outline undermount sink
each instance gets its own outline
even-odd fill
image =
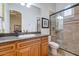
[[[25,34],[23,35],[19,35],[18,38],[25,38],[37,36],[34,34]]]

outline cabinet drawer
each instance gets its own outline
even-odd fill
[[[32,44],[40,44],[41,42],[41,38],[36,38],[38,39],[34,39],[32,42]]]
[[[16,56],[16,52],[14,51],[9,52],[0,54],[0,56]]]
[[[38,43],[39,44],[40,43],[40,39],[32,39],[30,40],[29,38],[29,41],[24,41],[17,43],[17,47],[18,49],[27,47],[34,44]]]
[[[0,55],[3,54],[4,54],[8,52],[16,50],[15,49],[15,44],[8,44],[0,46]]]
[[[42,37],[42,43],[47,42],[48,42],[48,37]]]
[[[25,41],[19,42],[17,44],[17,49],[24,48],[30,45],[31,45],[32,41],[30,39],[29,41]]]
[[[48,45],[48,42],[44,42],[44,43],[41,44],[43,45]]]

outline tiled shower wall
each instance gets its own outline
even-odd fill
[[[56,14],[52,16],[51,17],[51,31],[52,41],[54,41],[60,43],[61,45],[60,44],[61,48],[62,48],[75,54],[79,55],[79,6],[77,6],[71,9],[74,10],[72,12],[73,14],[72,15],[64,16],[63,16],[64,12],[64,11],[60,13]],[[63,17],[63,30],[62,28],[62,30],[58,30],[58,28],[57,28],[59,24],[57,22],[57,16],[59,15]],[[57,31],[57,32],[56,33],[56,31]]]
[[[52,41],[56,42],[60,44],[62,43],[63,35],[62,37],[63,33],[62,34],[63,30],[61,29],[59,29],[59,28],[58,24],[59,26],[57,16],[62,15],[64,14],[62,13],[60,13],[52,16],[51,17],[51,26],[50,30],[51,28],[51,33]],[[62,28],[62,27],[61,26],[61,28]]]

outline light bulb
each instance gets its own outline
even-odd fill
[[[62,16],[58,16],[57,19],[63,19],[63,17]]]
[[[33,3],[27,3],[26,7],[30,8],[32,4]]]
[[[30,5],[26,5],[26,7],[30,8],[31,6]]]
[[[22,6],[25,6],[25,3],[21,3]]]

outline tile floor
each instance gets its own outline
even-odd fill
[[[76,56],[72,54],[61,49],[59,49],[58,52],[58,56]]]
[[[76,56],[72,54],[61,49],[58,49],[58,55],[55,56],[57,56]],[[49,52],[49,56],[53,56],[55,55],[53,55],[50,53]]]

